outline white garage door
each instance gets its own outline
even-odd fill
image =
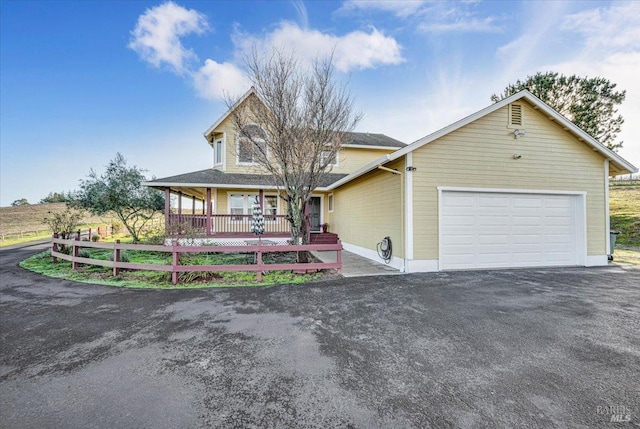
[[[440,232],[440,268],[446,269],[493,268],[577,265],[580,259],[581,245],[581,224],[578,207],[581,200],[577,195],[443,191],[441,195]]]

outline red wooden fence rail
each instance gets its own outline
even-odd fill
[[[175,241],[172,246],[156,245],[126,244],[118,241],[111,243],[59,239],[54,235],[52,242],[51,255],[55,263],[59,259],[70,261],[74,270],[81,264],[95,265],[113,268],[113,276],[118,275],[120,269],[159,271],[170,272],[172,276],[172,283],[177,285],[179,272],[207,271],[253,271],[257,273],[257,281],[262,282],[262,271],[270,271],[287,270],[300,271],[324,269],[341,269],[342,265],[341,256],[342,246],[340,242],[333,244],[281,245],[254,244],[241,246],[181,246]],[[180,265],[180,253],[198,253],[200,252],[223,253],[256,253],[256,263],[243,265]],[[263,253],[314,251],[337,251],[336,262],[273,264],[264,264],[262,258]],[[121,261],[121,250],[130,250],[172,253],[172,265],[152,264],[140,264]],[[113,261],[79,257],[79,248],[90,248],[113,250]],[[64,245],[71,248],[71,255],[59,252],[58,245]]]

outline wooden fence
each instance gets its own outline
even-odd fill
[[[207,271],[213,272],[228,271],[252,271],[257,273],[257,281],[261,283],[263,271],[297,271],[304,272],[308,270],[331,269],[342,269],[341,256],[342,246],[339,240],[336,244],[293,245],[251,244],[240,246],[180,246],[175,240],[172,246],[156,245],[124,244],[119,241],[112,243],[107,243],[62,239],[54,235],[52,242],[51,256],[56,263],[58,258],[72,262],[72,269],[77,270],[80,264],[94,265],[113,268],[113,276],[117,276],[122,269],[170,272],[173,285],[178,283],[178,273],[184,272]],[[198,253],[200,252],[223,253],[255,253],[255,263],[243,265],[180,265],[180,253]],[[265,264],[262,257],[264,253],[289,252],[300,251],[337,251],[336,262],[304,263],[284,263]],[[128,250],[172,253],[172,265],[154,264],[144,264],[125,262],[121,260],[121,250]],[[113,251],[113,260],[103,260],[79,257],[79,248],[93,248]],[[71,254],[60,253],[58,245],[64,245],[71,248]]]

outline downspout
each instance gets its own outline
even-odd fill
[[[400,194],[401,202],[400,200],[401,216],[401,232],[403,255],[403,260],[402,265],[401,272],[406,272],[406,260],[407,262],[406,253],[406,239],[405,235],[406,225],[404,200],[405,198],[405,192],[404,176],[402,172],[379,165],[376,167],[381,170],[387,171],[395,175],[400,175]]]

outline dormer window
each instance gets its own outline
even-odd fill
[[[246,125],[238,135],[237,144],[237,164],[255,164],[259,159],[261,154],[266,151],[266,143],[264,139],[264,131],[256,125]]]

